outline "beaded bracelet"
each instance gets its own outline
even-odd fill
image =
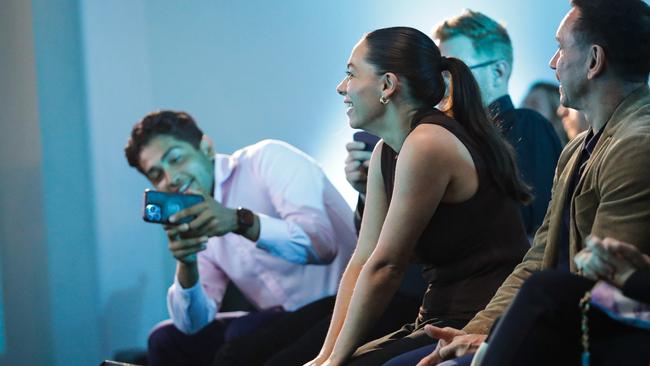
[[[588,314],[590,309],[591,291],[587,291],[580,301],[581,319],[581,340],[583,351],[581,357],[581,362],[582,366],[590,366],[589,337]]]

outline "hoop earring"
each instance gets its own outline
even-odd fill
[[[381,96],[379,100],[381,104],[386,105],[388,104],[390,100],[387,98],[383,96]]]

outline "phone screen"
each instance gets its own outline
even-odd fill
[[[367,151],[372,151],[377,143],[380,139],[380,138],[374,135],[364,131],[360,131],[353,134],[353,140],[356,141],[365,143],[365,146],[364,150]]]
[[[145,190],[144,194],[143,215],[143,220],[147,222],[171,225],[169,221],[170,216],[186,208],[196,205],[204,200],[201,195],[192,194],[170,193],[151,190]],[[173,224],[189,223],[194,217],[186,217]]]

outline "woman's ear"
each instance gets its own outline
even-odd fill
[[[204,155],[210,159],[213,159],[215,154],[214,146],[212,141],[208,136],[204,135],[203,135],[201,140],[200,142],[199,149]]]
[[[390,99],[394,95],[397,90],[399,84],[399,80],[396,74],[392,73],[393,72],[388,72],[383,75],[382,80],[382,90],[381,95],[386,99]]]

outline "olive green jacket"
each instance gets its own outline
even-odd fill
[[[650,254],[650,90],[647,85],[633,92],[622,101],[609,119],[571,198],[569,232],[570,259],[582,249],[584,240],[590,233],[602,238],[609,237],[637,245],[643,253]],[[504,282],[484,310],[478,313],[464,329],[468,333],[487,334],[495,319],[502,314],[513,299],[525,280],[535,271],[555,267],[561,232],[564,206],[572,173],[576,169],[587,132],[583,132],[567,145],[560,156],[555,174],[550,202],[542,225],[536,233],[533,244],[521,262]],[[570,262],[570,272],[577,273],[575,263]]]

